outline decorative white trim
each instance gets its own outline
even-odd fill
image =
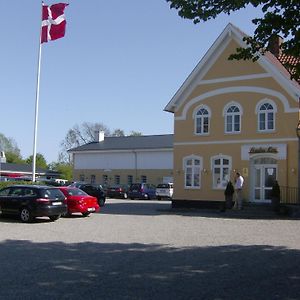
[[[272,77],[271,74],[267,73],[263,73],[259,74],[254,74],[238,76],[228,77],[223,77],[214,79],[206,80],[201,80],[198,84],[198,85],[202,85],[211,84],[228,82],[235,81],[250,80],[255,79],[268,78]]]
[[[174,112],[178,111],[180,107],[186,100],[191,91],[195,88],[196,84],[203,84],[214,83],[209,81],[201,81],[201,80],[212,65],[229,43],[232,40],[236,41],[241,47],[247,47],[246,43],[242,40],[246,35],[231,24],[228,24],[207,52],[181,86],[166,106],[164,111]],[[260,59],[256,62],[269,73],[281,87],[283,87],[290,96],[297,102],[300,96],[300,86],[290,79],[286,74],[282,74],[278,68],[264,55],[260,55]],[[229,77],[230,82],[233,77]],[[214,80],[219,80],[224,80],[219,78]],[[235,79],[239,81],[239,78]]]
[[[298,108],[291,108],[287,99],[284,95],[276,91],[266,88],[259,87],[255,86],[234,86],[230,87],[222,88],[210,91],[203,94],[190,100],[184,107],[181,116],[175,117],[175,120],[186,120],[187,113],[191,106],[208,98],[224,94],[233,93],[247,92],[251,93],[264,94],[272,96],[278,98],[282,103],[284,107],[285,112],[289,113],[298,112]]]
[[[257,115],[260,111],[260,106],[266,103],[268,103],[272,105],[273,107],[273,112],[276,113],[277,113],[277,107],[276,103],[272,100],[267,98],[263,98],[265,99],[261,99],[256,105],[255,110],[255,112]]]
[[[167,111],[173,112],[177,110],[184,99],[189,95],[190,91],[194,89],[198,84],[198,83],[204,76],[218,58],[226,48],[230,42],[232,38],[230,33],[233,31],[237,37],[236,39],[239,45],[242,46],[246,44],[242,41],[243,37],[239,31],[231,24],[228,24],[206,53],[198,63],[191,73],[186,79],[166,106],[164,110]],[[199,80],[196,82],[197,78]]]
[[[185,167],[185,162],[186,160],[193,159],[193,160],[196,159],[200,160],[200,170],[202,170],[203,166],[203,157],[196,155],[193,154],[183,157],[183,170]]]
[[[174,142],[174,146],[180,146],[199,145],[216,145],[233,144],[250,143],[254,144],[255,143],[267,142],[271,143],[276,142],[285,142],[298,141],[298,138],[296,137],[294,138],[288,138],[268,139],[253,139],[233,140],[223,140],[215,141],[217,140],[212,141],[192,142]]]
[[[231,156],[220,153],[217,155],[215,155],[210,158],[211,168],[212,171],[213,169],[214,163],[212,162],[216,159],[222,158],[230,160],[229,161],[229,165],[228,165],[231,170],[232,168],[232,158]]]
[[[227,110],[232,106],[236,106],[238,107],[240,111],[240,114],[242,117],[243,113],[243,109],[241,105],[237,102],[236,101],[232,101],[228,103],[224,106],[222,115],[223,115],[224,118],[227,114]]]
[[[158,148],[154,149],[134,149],[110,150],[82,150],[78,151],[74,150],[69,150],[68,153],[73,154],[91,154],[89,153],[97,154],[102,153],[100,154],[109,153],[124,153],[143,152],[172,152],[173,150],[173,148]]]
[[[202,104],[198,106],[194,109],[193,114],[193,119],[195,119],[197,114],[200,109],[206,109],[208,112],[208,116],[210,119],[211,115],[211,109],[206,105]]]

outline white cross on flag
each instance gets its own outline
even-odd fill
[[[64,12],[65,7],[69,5],[65,3],[58,3],[48,6],[43,4],[42,11],[42,20],[41,39],[41,43],[47,42],[51,40],[55,40],[64,37],[65,33],[66,23]]]

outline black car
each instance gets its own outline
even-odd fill
[[[59,219],[61,215],[67,212],[67,208],[66,199],[63,193],[58,189],[54,187],[35,185],[12,185],[14,186],[7,187],[0,190],[0,211],[2,214],[15,215],[19,215],[22,222],[31,222],[36,217],[48,216],[53,221]]]
[[[75,182],[68,186],[79,188],[88,194],[97,198],[98,199],[98,203],[101,207],[104,206],[106,199],[106,195],[101,185],[85,183],[81,182]]]
[[[110,198],[116,198],[127,199],[128,197],[128,192],[129,186],[125,185],[116,185],[108,187],[106,192],[106,196]]]

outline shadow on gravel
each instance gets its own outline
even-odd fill
[[[29,241],[15,240],[8,240],[0,243],[1,270],[0,275],[1,288],[0,293],[0,299],[231,299],[300,299],[300,251],[278,247],[258,245],[252,246],[233,245],[213,247],[177,248],[166,247],[162,245],[81,243],[76,244],[54,243],[34,243]]]
[[[224,212],[222,212],[217,208],[171,208],[171,201],[143,201],[119,200],[114,203],[114,200],[110,200],[101,209],[100,214],[117,215],[146,215],[150,216],[157,215],[176,215],[194,217],[217,218],[242,219],[256,219],[295,220],[299,220],[299,218],[295,218],[284,215],[279,215],[272,211],[271,206],[245,206],[243,210],[239,211],[238,210],[228,209]]]

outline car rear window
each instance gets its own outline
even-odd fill
[[[83,191],[83,190],[75,188],[73,189],[66,189],[68,195],[73,196],[81,196],[86,195],[88,194]]]
[[[129,188],[132,190],[140,190],[141,186],[140,184],[134,184]]]
[[[55,188],[50,188],[52,189],[42,189],[41,192],[41,197],[51,199],[60,199],[65,198],[63,194],[59,189]]]
[[[156,187],[159,188],[170,188],[172,187],[168,184],[160,184]]]

